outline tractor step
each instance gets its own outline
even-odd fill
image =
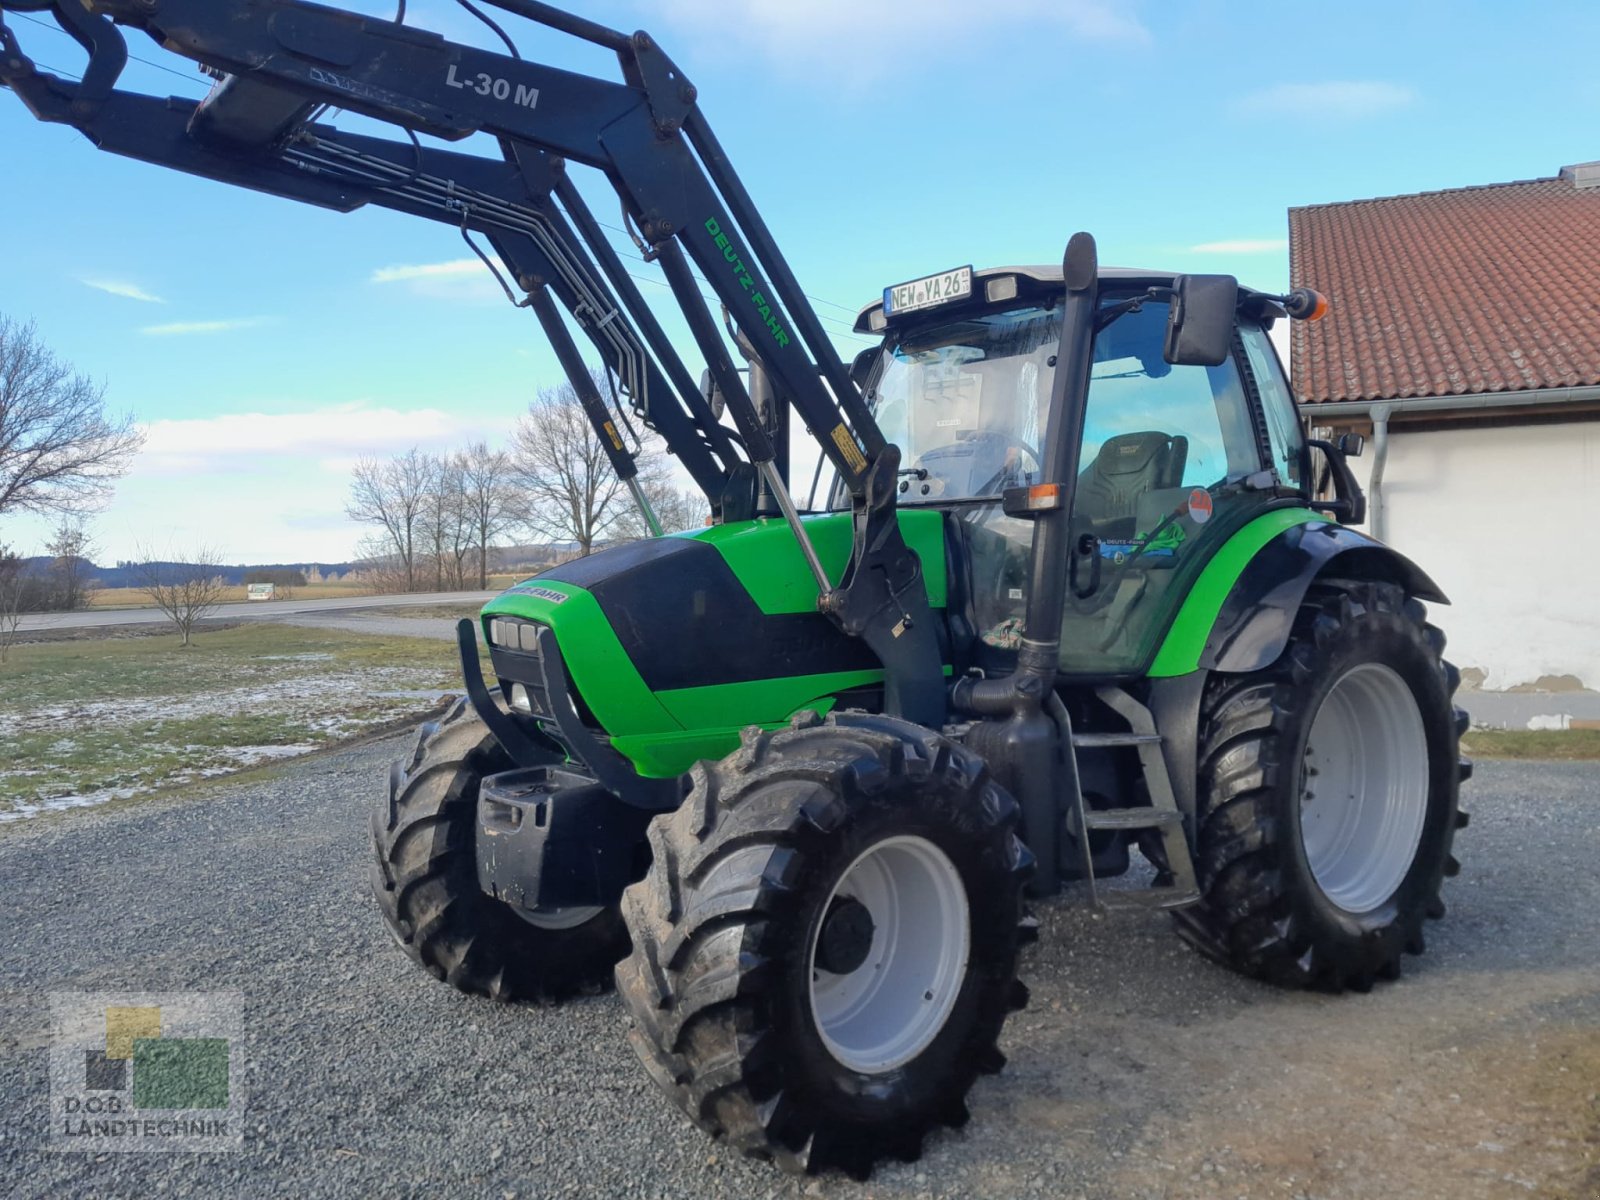
[[[1076,769],[1070,773],[1067,822],[1077,841],[1090,905],[1096,909],[1174,909],[1196,902],[1200,897],[1183,812],[1178,806],[1166,759],[1164,740],[1149,709],[1121,688],[1101,687],[1096,694],[1104,704],[1128,723],[1128,731],[1075,733],[1063,709],[1057,719],[1063,721],[1075,755],[1085,750],[1121,747],[1136,748],[1150,802],[1148,806],[1093,810],[1085,803]],[[1159,831],[1165,877],[1171,882],[1142,890],[1115,889],[1107,894],[1097,887],[1089,833],[1095,831],[1138,831],[1147,829]]]
[[[1181,812],[1147,807],[1133,807],[1116,809],[1088,810],[1085,815],[1087,827],[1092,830],[1134,830],[1148,828],[1166,828],[1172,826],[1181,826],[1184,818]]]

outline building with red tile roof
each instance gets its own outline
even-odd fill
[[[1456,609],[1445,617],[1457,658],[1491,687],[1580,685],[1600,691],[1600,353],[1600,161],[1565,167],[1552,177],[1291,208],[1289,214],[1291,281],[1328,295],[1330,313],[1319,321],[1294,323],[1291,374],[1303,414],[1313,428],[1366,433],[1371,440],[1357,472],[1367,476],[1370,531],[1418,559],[1451,595]]]
[[[1476,395],[1600,385],[1600,162],[1565,168],[1552,178],[1292,208],[1289,214],[1292,283],[1315,287],[1329,297],[1333,307],[1324,321],[1294,325],[1293,370],[1296,393],[1304,403]]]

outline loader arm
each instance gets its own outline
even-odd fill
[[[639,418],[660,433],[725,521],[751,515],[758,474],[798,539],[818,586],[818,607],[884,661],[888,710],[937,728],[946,713],[941,658],[919,559],[907,548],[894,515],[899,449],[887,443],[751,199],[696,105],[696,90],[647,34],[626,35],[530,0],[484,2],[616,52],[623,82],[598,79],[457,43],[399,23],[291,0],[0,0],[0,77],[40,119],[73,125],[103,150],[344,212],[371,203],[444,222],[489,237],[544,329],[620,477],[632,482],[637,472],[625,437],[627,417],[598,394],[556,305],[568,311],[619,379]],[[852,497],[854,547],[841,581],[830,580],[799,521],[772,443],[694,276],[697,268],[747,337],[769,379],[800,415]],[[568,162],[600,170],[659,264],[737,428],[737,438],[718,423],[570,181]],[[134,28],[223,77],[204,101],[157,99],[115,89],[128,54],[119,25]],[[37,71],[2,18],[5,11],[48,12],[91,56],[81,83]],[[324,104],[399,126],[409,141],[356,137],[312,121]],[[499,141],[500,160],[421,147],[418,132],[453,141],[484,132]]]

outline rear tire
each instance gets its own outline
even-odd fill
[[[1252,977],[1292,986],[1368,990],[1375,980],[1399,978],[1402,954],[1424,952],[1423,920],[1444,915],[1441,881],[1459,869],[1451,853],[1455,831],[1468,822],[1458,810],[1458,784],[1471,770],[1458,756],[1465,715],[1451,705],[1459,674],[1442,659],[1444,636],[1426,621],[1423,605],[1392,584],[1327,580],[1314,585],[1301,609],[1287,649],[1273,666],[1247,675],[1215,675],[1208,683],[1201,714],[1197,872],[1203,900],[1176,916],[1182,934],[1206,954]]]
[[[372,887],[386,926],[409,957],[437,978],[462,991],[504,1001],[554,999],[610,985],[614,964],[628,951],[627,937],[615,906],[587,915],[572,911],[527,916],[479,888],[476,858],[477,806],[480,780],[514,765],[464,698],[439,722],[422,725],[412,756],[392,764],[386,798],[373,809],[371,828],[374,856]]]
[[[1014,834],[1018,807],[989,777],[980,760],[928,730],[893,718],[848,714],[821,721],[806,713],[786,732],[747,731],[742,748],[724,761],[695,766],[692,791],[680,810],[653,820],[649,833],[654,859],[649,875],[624,893],[623,910],[635,949],[617,968],[617,984],[635,1022],[630,1037],[649,1074],[702,1130],[795,1173],[835,1168],[864,1179],[879,1158],[916,1159],[929,1129],[966,1121],[965,1097],[979,1073],[997,1071],[1005,1061],[995,1045],[1005,1018],[1027,995],[1015,978],[1023,881],[1033,861]]]

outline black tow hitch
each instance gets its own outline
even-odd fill
[[[482,779],[478,811],[477,863],[480,886],[488,894],[525,910],[611,905],[618,901],[624,888],[640,876],[647,863],[645,828],[654,813],[623,802],[593,779],[563,766],[539,766],[511,770]]]

